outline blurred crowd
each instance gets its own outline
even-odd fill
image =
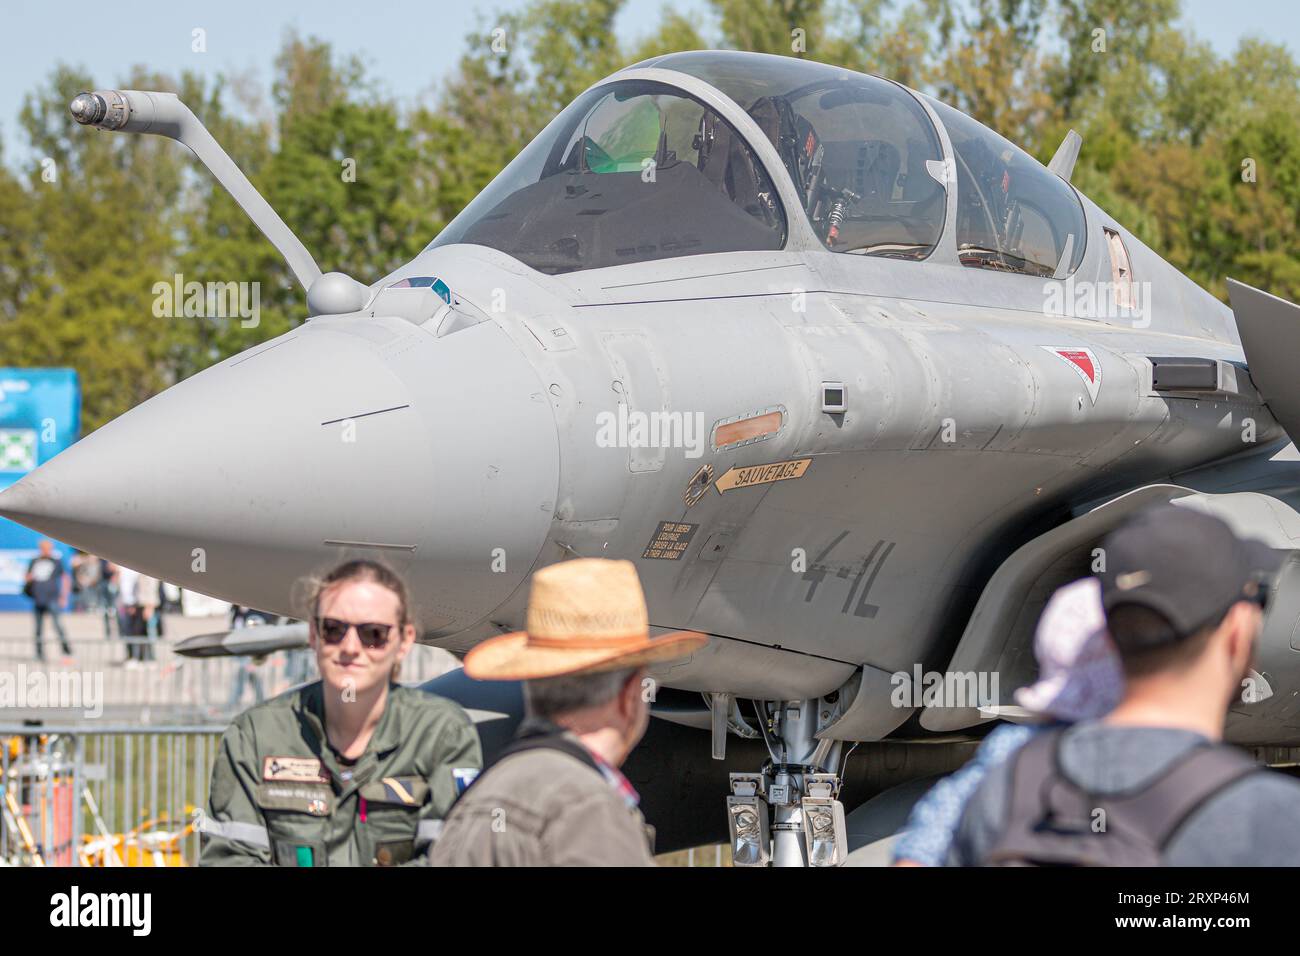
[[[49,540],[42,540],[26,574],[24,593],[32,600],[35,626],[35,657],[39,662],[45,659],[43,642],[45,621],[49,621],[60,642],[65,659],[73,655],[60,615],[66,610],[101,614],[105,639],[122,638],[126,644],[126,664],[131,667],[154,659],[154,644],[164,633],[164,611],[179,610],[181,590],[158,579],[85,552],[76,551],[66,565]]]

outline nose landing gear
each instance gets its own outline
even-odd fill
[[[822,699],[755,702],[759,717],[758,724],[770,756],[759,773],[731,773],[731,795],[726,799],[734,866],[835,866],[843,863],[848,851],[843,805],[838,801],[842,742],[816,739],[820,716],[826,704]]]

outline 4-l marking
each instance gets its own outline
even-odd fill
[[[867,598],[881,569],[895,546],[895,542],[888,542],[882,539],[877,540],[857,571],[848,595],[842,605],[840,613],[847,614],[852,606],[854,616],[873,619],[880,609],[878,605],[869,603]],[[811,584],[804,598],[805,602],[811,602],[819,585],[825,578],[831,567],[824,563],[831,552],[850,532],[844,531],[831,541],[829,545],[819,553],[810,567],[804,572],[802,579]],[[842,565],[835,569],[835,577],[847,580],[852,573],[852,566]]]

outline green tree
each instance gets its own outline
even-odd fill
[[[37,154],[52,163],[57,179],[45,182],[41,166],[29,170],[26,183],[29,205],[22,220],[27,233],[14,260],[22,273],[13,312],[2,319],[4,361],[26,366],[73,365],[82,375],[84,426],[90,429],[169,385],[167,371],[177,334],[176,325],[152,316],[152,284],[169,273],[175,258],[175,236],[182,185],[181,158],[167,141],[154,137],[125,137],[93,133],[75,126],[65,106],[77,91],[90,87],[87,77],[60,67],[45,86],[26,98],[20,119]],[[130,82],[146,89],[161,78],[137,73]]]

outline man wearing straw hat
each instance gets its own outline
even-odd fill
[[[686,631],[651,639],[645,599],[633,564],[626,560],[578,559],[545,568],[534,575],[526,614],[526,630],[491,638],[470,651],[465,660],[466,675],[479,680],[523,680],[528,716],[514,739],[455,804],[429,857],[433,866],[653,866],[651,839],[637,805],[637,793],[618,769],[645,732],[650,713],[644,665],[686,656],[706,644],[706,636]]]

